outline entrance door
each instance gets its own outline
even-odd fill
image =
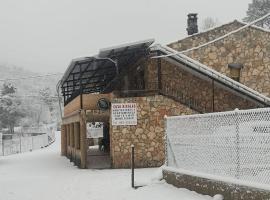
[[[110,141],[109,127],[109,123],[105,122],[106,123],[100,122],[89,122],[91,123],[87,123],[87,141],[88,145],[87,156],[87,168],[92,169],[106,169],[111,168],[110,149],[110,145],[109,141]]]

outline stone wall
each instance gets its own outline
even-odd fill
[[[145,59],[136,66],[138,67],[133,67],[126,75],[126,76],[121,79],[120,80],[120,86],[115,90],[140,90],[151,91],[155,91],[159,88],[157,88],[158,84],[157,73],[157,60],[155,59]]]
[[[202,113],[234,110],[235,108],[246,109],[257,108],[256,104],[242,97],[236,92],[232,92],[232,90],[225,89],[215,82],[213,83],[211,79],[205,77],[194,75],[179,63],[172,62],[169,58],[164,58],[160,59],[149,59],[139,65],[133,68],[133,70],[128,73],[126,81],[121,84],[123,88],[120,90],[124,90],[126,84],[129,91],[136,90],[155,91],[160,94],[179,102],[196,111]],[[144,79],[144,87],[142,88],[137,86],[136,81]],[[158,66],[160,66],[160,84],[161,90],[158,90]],[[126,96],[132,95],[137,96],[143,96],[144,93],[130,93]],[[139,78],[139,74],[138,68],[143,69],[143,77]]]
[[[255,104],[229,91],[222,88],[216,84],[209,80],[205,80],[194,75],[167,61],[162,60],[161,65],[161,69],[162,91],[166,94],[177,96],[180,94],[175,95],[176,91],[181,92],[180,95],[184,97],[184,99],[191,100],[193,104],[195,103],[197,110],[205,112],[216,112],[234,110],[235,108],[244,109],[255,108],[256,106]],[[214,99],[214,104],[212,103]]]
[[[234,92],[225,89],[216,83],[213,84],[212,80],[196,76],[185,70],[184,66],[180,64],[176,65],[176,64],[169,61],[170,60],[161,59],[161,91],[159,91],[161,94],[173,99],[186,105],[196,111],[203,113],[210,112],[214,112],[234,110],[235,108],[244,109],[257,108],[256,104],[247,99],[243,98],[238,94]],[[147,78],[145,79],[146,85],[150,85],[153,82],[157,82],[157,62],[150,61],[146,69]],[[150,82],[149,84],[146,82]]]
[[[224,35],[243,26],[243,24],[236,21],[229,23],[210,30],[210,31],[203,32],[192,35],[185,38],[172,43],[168,44],[168,46],[176,50],[181,51],[204,44],[215,39]]]
[[[164,162],[164,125],[164,115],[172,116],[177,115],[192,114],[196,112],[183,105],[171,99],[158,95],[154,96],[112,99],[112,103],[137,103],[137,114],[138,122],[137,126],[111,126],[111,150],[112,164],[114,168],[125,168],[130,167],[131,144],[134,144],[135,148],[135,167],[154,167],[161,166]]]
[[[270,32],[258,28],[250,27],[231,35],[217,42],[215,42],[204,47],[185,53],[188,56],[230,77],[230,71],[228,67],[228,63],[241,63],[245,67],[241,70],[240,81],[241,83],[265,95],[270,97]],[[227,24],[212,30],[194,35],[168,45],[175,50],[182,51],[201,44],[208,42],[242,26],[242,23],[235,21],[233,23]]]
[[[185,188],[190,190],[195,191],[201,194],[213,196],[217,194],[222,194],[225,200],[270,200],[270,191],[268,190],[261,189],[248,186],[241,185],[239,184],[227,183],[223,181],[214,180],[206,178],[195,176],[188,175],[183,173],[174,172],[170,170],[164,169],[163,172],[163,177],[167,183],[171,184],[179,188]]]
[[[158,88],[158,65],[157,59],[150,59],[146,62],[145,69],[145,82],[146,90],[157,90]]]

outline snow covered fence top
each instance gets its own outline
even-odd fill
[[[167,166],[191,171],[232,178],[247,181],[254,183],[270,184],[270,108],[263,109],[243,110],[237,110],[228,112],[171,117],[166,118],[166,159]]]

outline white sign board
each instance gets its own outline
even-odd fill
[[[103,127],[98,128],[92,127],[91,128],[90,123],[87,123],[87,138],[98,138],[103,137]]]
[[[136,103],[113,103],[111,107],[112,109],[111,113],[112,117],[112,125],[137,125],[137,107]]]

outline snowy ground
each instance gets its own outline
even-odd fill
[[[138,183],[147,183],[147,186],[135,190],[130,187],[130,170],[120,169],[122,170],[81,170],[76,167],[65,158],[60,156],[60,138],[58,133],[56,137],[56,142],[47,148],[23,154],[0,157],[0,200],[90,200],[109,200],[131,200],[135,199],[146,200],[175,200],[209,200],[214,198],[207,196],[203,196],[185,189],[178,189],[161,181],[153,181],[153,177],[157,173],[157,169],[135,169],[136,177],[135,178]]]

